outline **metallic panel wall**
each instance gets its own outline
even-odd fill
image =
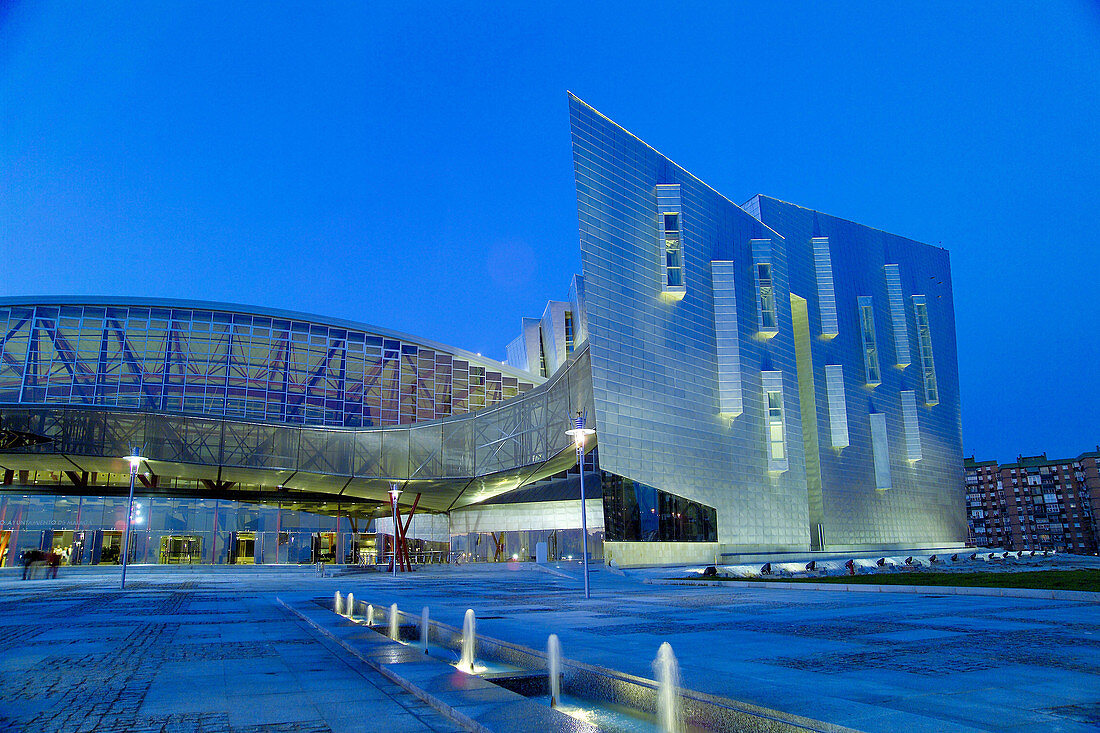
[[[966,538],[961,486],[961,433],[949,261],[944,250],[759,195],[740,208],[571,94],[570,107],[594,406],[599,426],[601,468],[718,509],[718,540],[725,547],[807,548],[820,516],[824,547],[957,544]],[[923,389],[919,366],[896,363],[917,348],[916,327],[911,305],[915,294],[926,296],[941,403],[916,405],[921,460],[911,460],[917,442],[907,439],[900,392]],[[658,186],[679,184],[686,296],[678,301],[662,296],[661,235],[657,228]],[[744,411],[738,416],[723,415],[721,373],[727,327],[716,323],[713,261],[723,261],[718,312],[728,295],[731,269]],[[804,303],[810,357],[803,367],[817,425],[830,427],[829,440],[804,441],[791,298]],[[782,381],[786,471],[774,460],[769,469],[763,374]],[[880,383],[867,384],[858,305],[860,296],[872,304]],[[776,327],[761,320],[761,263],[769,263]],[[889,469],[890,490],[877,490],[872,434],[873,422],[885,440],[879,457]],[[810,512],[805,449],[816,450],[813,495],[820,475],[820,508]]]
[[[816,384],[828,386],[830,399],[817,399],[818,424],[832,424],[829,405],[838,405],[833,388],[839,371],[827,365],[842,365],[849,447],[822,449],[821,464],[827,545],[906,545],[962,542],[966,536],[960,406],[950,265],[948,251],[764,196],[756,196],[746,207],[783,235],[788,256],[791,291],[807,297],[812,329],[818,331],[823,313],[816,298],[806,296],[817,292],[811,241],[816,237],[829,237],[839,333],[836,337],[814,343],[813,367]],[[912,303],[914,294],[926,296],[940,402],[931,406],[918,398],[916,412],[921,460],[911,461],[901,393],[912,390],[924,395],[919,359],[903,368],[895,364],[896,338],[906,337],[910,354],[918,354],[918,339]],[[870,295],[875,313],[876,339],[880,358],[881,384],[871,388],[865,382],[857,298]],[[891,490],[876,492],[871,438],[871,414],[884,414],[888,446]],[[906,308],[903,329],[895,330],[891,307],[889,270],[894,264]]]
[[[718,509],[718,539],[725,545],[806,547],[809,533],[794,351],[782,239],[727,199],[573,96],[570,103],[588,334],[592,363],[593,396],[599,427],[600,468]],[[711,265],[712,260],[733,262],[743,413],[732,420],[721,416]],[[686,296],[678,302],[662,298],[661,242],[657,228],[657,185],[680,184]],[[761,370],[783,372],[789,470],[777,475],[768,475]],[[758,320],[750,244],[751,239],[772,239],[774,251],[772,260],[780,333],[766,342],[755,338]]]

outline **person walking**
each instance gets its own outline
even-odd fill
[[[48,567],[47,577],[57,580],[61,557],[56,551],[50,551],[46,556],[46,563]]]

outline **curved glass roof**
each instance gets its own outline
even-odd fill
[[[0,403],[96,405],[308,425],[363,427],[406,424],[466,413],[499,403],[528,390],[544,380],[470,352],[369,325],[282,310],[210,302],[155,299],[62,297],[0,298]]]

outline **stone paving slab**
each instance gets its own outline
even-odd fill
[[[394,733],[464,730],[461,726],[362,664],[354,663],[343,650],[326,643],[274,601],[276,588],[318,581],[299,573],[290,578],[271,573],[244,579],[188,573],[190,589],[180,590],[172,574],[161,572],[152,577],[137,576],[124,592],[116,588],[117,579],[106,575],[30,581],[0,579],[0,730],[34,732],[127,731],[249,733],[264,731],[307,733],[384,730]]]

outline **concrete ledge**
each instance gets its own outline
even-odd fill
[[[511,731],[562,731],[568,733],[596,733],[595,727],[544,705],[539,704],[476,676],[464,674],[445,662],[429,657],[419,650],[393,641],[370,629],[346,620],[312,601],[289,602],[277,597],[282,606],[371,668],[427,704],[460,726],[475,733],[507,733]]]
[[[808,590],[846,592],[867,592],[1005,597],[1032,598],[1086,602],[1100,602],[1100,592],[1039,589],[956,586],[927,586],[872,584],[855,584],[770,581],[728,581],[684,579],[643,579],[643,583],[654,585],[678,585],[783,590]]]

